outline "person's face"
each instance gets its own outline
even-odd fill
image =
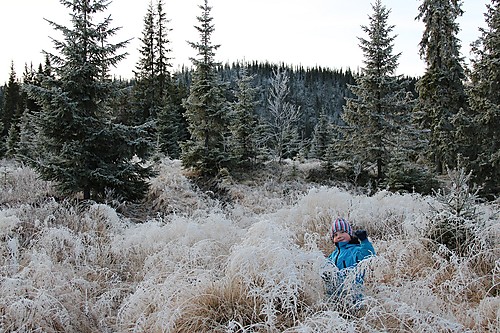
[[[349,242],[351,239],[351,237],[347,232],[343,231],[338,231],[334,233],[333,238],[334,243],[343,242]]]

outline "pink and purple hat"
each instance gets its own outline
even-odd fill
[[[342,218],[337,218],[332,222],[331,231],[331,236],[333,239],[333,235],[337,232],[340,231],[344,231],[348,233],[348,234],[352,236],[352,228],[348,221]]]

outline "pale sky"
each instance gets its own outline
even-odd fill
[[[241,60],[279,62],[307,67],[320,66],[334,69],[349,68],[356,70],[362,66],[363,55],[357,37],[367,38],[360,26],[369,24],[368,15],[372,14],[371,4],[376,0],[209,0],[215,31],[212,36],[212,43],[222,45],[216,52],[216,60],[223,63]],[[19,79],[26,64],[32,63],[36,70],[44,60],[41,50],[53,51],[53,45],[49,36],[61,39],[59,34],[43,18],[69,26],[69,11],[57,0],[0,0],[0,30],[2,34],[0,57],[0,84],[7,82],[12,60]],[[398,74],[417,76],[424,72],[424,64],[418,54],[418,44],[421,38],[423,23],[415,20],[421,0],[382,0],[383,4],[390,10],[389,24],[395,25],[394,34],[398,35],[394,47],[395,53],[403,52],[399,60]],[[113,0],[106,13],[111,15],[113,27],[122,27],[116,37],[116,42],[132,38],[126,51],[130,54],[110,73],[125,78],[131,78],[139,56],[138,51],[144,25],[143,21],[150,0]],[[199,42],[199,36],[194,26],[199,24],[196,18],[202,13],[199,7],[204,0],[164,0],[164,10],[169,20],[168,27],[173,30],[169,34],[174,70],[183,64],[191,65],[189,58],[197,55],[186,41]],[[485,27],[484,16],[488,0],[464,0],[463,9],[465,13],[459,20],[461,31],[458,37],[462,40],[462,54],[466,60],[470,57],[470,43],[479,37],[478,27]]]

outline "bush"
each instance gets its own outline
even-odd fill
[[[440,244],[445,245],[449,250],[453,251],[462,256],[467,254],[480,237],[479,232],[480,230],[478,220],[479,215],[476,210],[478,199],[476,195],[477,191],[473,192],[468,184],[472,173],[468,173],[462,168],[458,170],[453,170],[447,169],[449,181],[448,189],[441,189],[435,192],[436,199],[441,204],[437,207],[434,207],[434,215],[428,233],[428,237]]]

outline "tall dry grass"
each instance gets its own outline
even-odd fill
[[[1,162],[4,180],[0,185],[0,332],[9,332],[371,332],[496,332],[500,324],[500,296],[498,292],[500,273],[498,203],[477,204],[477,229],[470,239],[470,255],[460,256],[426,236],[426,230],[433,225],[433,209],[441,207],[436,198],[380,191],[372,195],[356,194],[339,187],[319,187],[300,180],[301,172],[307,165],[290,167],[289,173],[300,177],[279,182],[268,174],[253,183],[237,184],[228,180],[225,184],[229,197],[222,203],[210,194],[198,191],[185,177],[178,161],[163,160],[158,166],[160,173],[151,183],[151,191],[139,214],[130,214],[106,204],[54,200],[55,193],[50,185],[37,179],[33,171],[12,162]],[[353,307],[340,300],[326,297],[321,274],[326,256],[334,249],[328,236],[329,220],[339,215],[348,218],[356,228],[367,229],[378,255],[362,263],[366,273],[363,307]]]

